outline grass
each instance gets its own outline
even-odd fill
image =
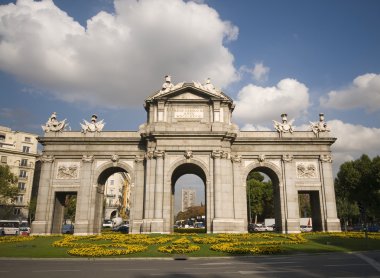
[[[306,242],[297,244],[292,244],[278,234],[272,233],[262,234],[248,235],[227,235],[225,237],[244,242],[248,241],[252,243],[267,241],[281,241],[286,242],[281,245],[284,254],[290,254],[328,252],[344,252],[355,251],[380,250],[380,233],[374,234],[373,239],[365,239],[363,233],[339,233],[339,237],[333,234],[323,233],[311,233],[302,235]],[[22,257],[35,258],[69,258],[73,256],[66,254],[70,247],[52,247],[53,242],[63,239],[63,236],[39,236],[30,241],[12,242],[2,242],[0,237],[0,257],[11,257],[18,258]],[[162,253],[157,250],[159,246],[170,245],[170,242],[163,244],[149,244],[147,251],[126,255],[122,255],[117,257],[128,257],[132,258],[141,257],[172,257],[177,255]],[[186,256],[193,257],[207,257],[232,256],[227,253],[209,250],[212,244],[207,244],[191,243],[199,246],[201,249],[195,252],[186,254]],[[145,235],[149,238],[158,239],[162,237],[170,237],[173,241],[180,238],[185,237],[190,240],[195,236],[203,238],[220,238],[224,235],[201,234],[195,235],[186,234],[166,235],[159,235]],[[69,237],[75,239],[75,243],[88,243],[100,245],[112,242],[108,239],[101,238],[95,242],[87,237]],[[124,242],[129,236],[120,236],[120,242]],[[108,233],[108,235],[116,235],[116,242],[119,237],[117,234]],[[352,238],[352,236],[356,237],[360,236],[363,238]],[[13,239],[10,236],[6,239]]]

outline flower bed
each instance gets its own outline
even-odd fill
[[[68,254],[75,256],[89,257],[93,257],[114,256],[123,255],[140,252],[147,250],[147,246],[135,245],[124,245],[122,249],[121,248],[115,249],[116,248],[110,249],[106,248],[106,246],[97,245],[95,246],[88,247],[82,248],[75,248],[68,250]]]
[[[0,243],[12,243],[17,242],[30,241],[35,239],[35,237],[33,236],[3,236],[1,237],[0,238]]]

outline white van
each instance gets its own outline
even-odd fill
[[[0,234],[1,236],[8,235],[19,235],[20,231],[19,228],[20,226],[20,222],[17,220],[0,220]]]

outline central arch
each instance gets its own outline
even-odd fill
[[[96,172],[96,185],[97,189],[95,193],[94,214],[93,222],[94,226],[93,228],[95,233],[101,233],[102,222],[104,213],[104,202],[105,198],[104,193],[105,189],[105,185],[109,177],[116,173],[123,173],[127,174],[126,177],[128,183],[131,187],[133,180],[133,170],[130,166],[123,163],[107,163],[101,166]],[[131,206],[133,205],[131,202]]]
[[[269,162],[263,162],[259,163],[253,163],[248,166],[244,174],[246,185],[248,191],[248,186],[247,182],[248,176],[251,172],[259,172],[263,173],[269,177],[272,182],[273,190],[274,211],[275,215],[275,221],[276,227],[279,232],[284,232],[285,225],[284,220],[284,211],[282,201],[283,198],[281,197],[282,193],[281,190],[282,186],[281,179],[281,173],[277,166]],[[247,215],[248,213],[248,207],[247,205]]]
[[[175,186],[179,178],[187,174],[191,174],[195,175],[201,179],[203,183],[204,187],[205,197],[205,206],[206,228],[209,232],[209,223],[208,219],[210,216],[208,211],[209,205],[209,201],[207,197],[209,192],[207,184],[209,180],[206,166],[201,162],[194,159],[187,159],[179,161],[172,166],[169,172],[170,174],[171,201],[171,211],[170,220],[171,226],[170,231],[173,232],[174,230],[173,226],[174,222],[175,214],[174,212],[175,208]]]

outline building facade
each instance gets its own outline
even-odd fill
[[[105,184],[105,188],[104,195],[105,193],[104,212],[104,219],[108,220],[117,217],[121,217],[126,220],[129,219],[130,203],[130,190],[129,181],[130,179],[128,173],[123,172],[119,172],[112,175],[108,178]]]
[[[37,145],[38,147],[37,135],[29,133],[17,131],[14,131],[7,127],[0,126],[0,160],[1,165],[8,165],[12,173],[18,177],[18,183],[19,193],[15,201],[9,208],[12,208],[12,211],[8,217],[15,219],[27,219],[29,212],[29,206],[31,198],[33,179],[37,155]]]
[[[181,207],[183,212],[188,208],[194,206],[195,206],[196,196],[196,191],[192,189],[182,189],[182,205]]]
[[[103,209],[105,181],[115,172],[129,173],[131,189],[130,233],[173,233],[174,215],[174,190],[177,179],[186,174],[195,174],[203,181],[205,189],[206,227],[208,233],[235,233],[247,232],[247,177],[251,171],[261,171],[271,178],[273,185],[276,224],[283,233],[300,233],[300,220],[298,194],[310,194],[314,231],[340,231],[340,223],[337,217],[332,169],[331,146],[336,139],[331,137],[322,115],[309,131],[294,131],[291,123],[287,122],[286,114],[282,114],[282,122],[275,122],[274,131],[240,131],[237,125],[232,123],[232,114],[235,106],[231,98],[214,87],[209,80],[204,85],[197,82],[173,84],[167,76],[161,89],[146,99],[144,106],[147,113],[147,122],[141,125],[138,131],[102,131],[103,121],[97,122],[96,117],[82,125],[82,131],[64,131],[65,123],[58,121],[55,112],[44,127],[45,135],[39,139],[44,148],[42,158],[43,162],[39,187],[36,220],[32,223],[33,234],[49,234],[56,230],[62,217],[62,206],[58,199],[63,195],[74,191],[77,195],[75,234],[80,235],[95,234],[100,232]]]

